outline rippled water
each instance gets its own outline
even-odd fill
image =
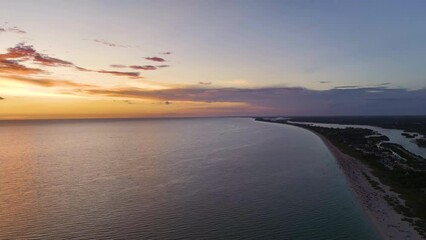
[[[308,131],[290,126],[257,122],[250,119],[224,118],[218,119],[137,120],[1,122],[0,130],[0,239],[212,239],[376,239],[375,233],[347,185],[345,179],[332,156],[318,137]]]

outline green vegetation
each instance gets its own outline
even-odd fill
[[[421,139],[416,139],[416,143],[418,146],[426,148],[426,138],[419,138]]]
[[[408,132],[404,132],[402,133],[401,134],[401,135],[407,138],[414,138],[418,135],[414,133],[415,134],[406,133]]]
[[[386,185],[402,199],[405,204],[389,195],[385,196],[385,200],[398,212],[405,216],[404,220],[410,222],[421,235],[426,238],[426,159],[411,153],[398,144],[388,143],[386,136],[377,136],[377,133],[370,129],[350,128],[341,129],[320,127],[304,124],[291,124],[314,131],[325,137],[344,153],[360,160],[369,166],[372,170],[373,175],[377,177],[381,183]],[[383,191],[377,182],[366,176],[370,184],[377,190]],[[285,123],[290,124],[286,120],[272,121],[273,122]],[[256,119],[260,121],[270,121],[267,119]]]
[[[373,116],[348,116],[344,117],[326,116],[321,117],[291,117],[292,121],[303,122],[329,123],[340,124],[346,124],[365,125],[376,126],[389,129],[400,129],[406,131],[404,132],[418,133],[426,136],[426,116]]]
[[[385,148],[390,150],[395,153],[399,156],[404,160],[408,162],[408,166],[412,167],[412,169],[426,169],[426,162],[423,158],[412,153],[408,151],[400,145],[399,144],[391,143],[385,142],[387,143],[382,143],[381,146]]]
[[[382,189],[384,188],[381,188],[379,183],[371,178],[369,175],[364,172],[363,173],[364,176],[373,188],[382,192],[386,192]]]

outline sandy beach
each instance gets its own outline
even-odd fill
[[[404,216],[396,212],[387,202],[383,196],[388,195],[398,197],[388,187],[380,183],[376,177],[371,172],[370,168],[359,160],[347,155],[342,152],[327,139],[324,137],[314,132],[314,133],[320,137],[332,153],[336,159],[341,168],[344,172],[350,186],[352,190],[355,194],[380,234],[385,239],[423,239],[411,225],[407,222],[402,220]],[[380,189],[371,185],[365,175],[379,184]]]

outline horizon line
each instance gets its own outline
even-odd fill
[[[171,116],[153,117],[104,117],[70,118],[28,118],[4,119],[0,118],[0,122],[31,121],[69,121],[88,120],[92,121],[101,120],[149,120],[186,119],[192,119],[215,118],[256,118],[263,117],[267,118],[280,117],[294,118],[307,117],[315,117],[319,118],[324,117],[426,117],[426,114],[413,114],[391,115],[347,115],[332,114],[328,115],[248,115],[234,116],[230,115],[218,116],[193,116],[175,117]]]

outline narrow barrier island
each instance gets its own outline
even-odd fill
[[[300,119],[295,120],[280,118],[256,118],[257,121],[271,122],[292,125],[310,130],[320,136],[333,153],[340,164],[354,190],[361,199],[361,204],[365,207],[385,239],[426,239],[426,159],[410,152],[400,145],[389,142],[389,138],[370,129],[356,128],[332,128],[316,126],[312,124],[300,123]],[[424,133],[424,128],[416,132]],[[412,127],[410,131],[416,131]]]

